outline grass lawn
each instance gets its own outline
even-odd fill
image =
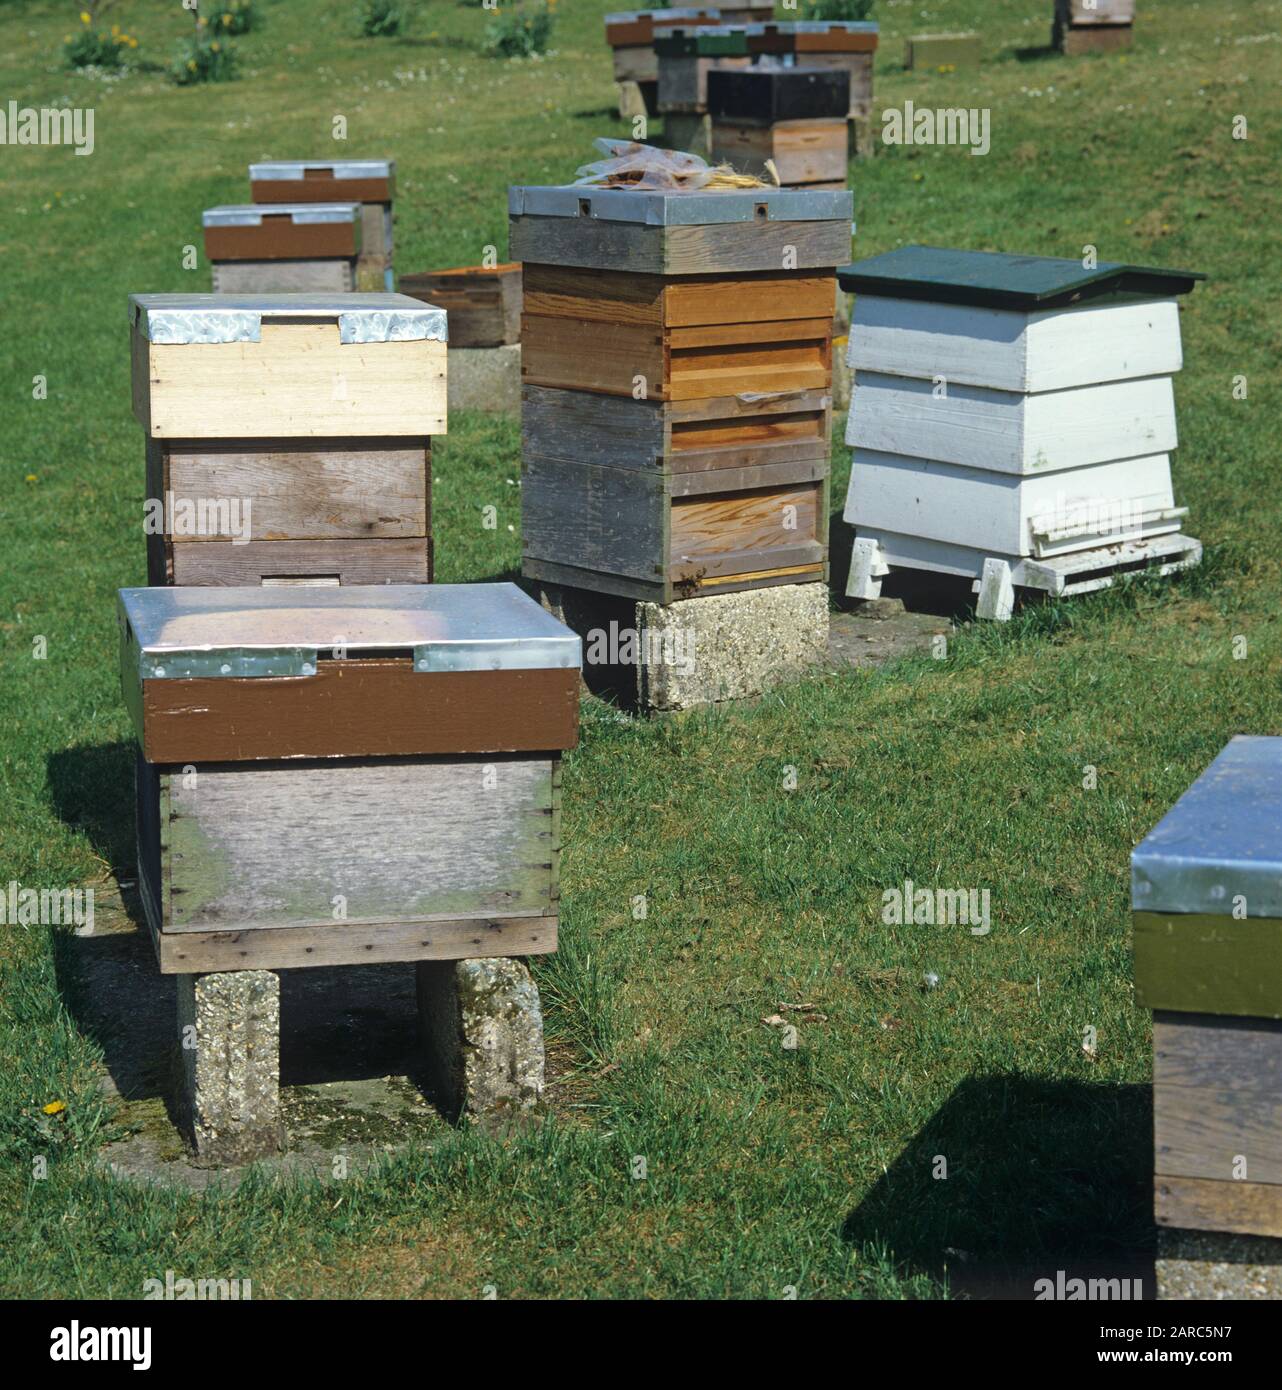
[[[252,1279],[255,1296],[529,1296],[842,1297],[947,1295],[953,1264],[1042,1266],[1151,1249],[1150,1022],[1131,997],[1128,853],[1234,732],[1282,733],[1282,506],[1276,496],[1281,210],[1278,10],[1266,0],[1143,3],[1133,53],[1072,61],[1045,53],[1052,0],[936,0],[928,8],[882,0],[875,104],[990,107],[992,153],[887,147],[853,171],[860,257],[909,242],[1134,261],[1208,272],[1184,306],[1175,491],[1208,555],[1197,575],[1029,611],[1008,626],[964,627],[945,657],[812,680],[748,707],[642,723],[588,701],[582,743],[566,764],[561,952],[537,966],[557,1075],[549,1124],[508,1144],[448,1129],[340,1187],[252,1180],[234,1193],[157,1192],[114,1183],[94,1167],[95,1150],[119,1123],[100,1093],[101,1051],[77,1026],[48,932],[7,927],[0,936],[0,1296],[132,1296],[165,1271]],[[5,100],[96,108],[96,151],[1,146],[1,585],[0,882],[53,888],[133,876],[129,725],[119,697],[113,590],[143,581],[143,438],[130,413],[126,294],[208,289],[208,268],[181,268],[207,204],[247,201],[247,162],[331,153],[397,159],[397,267],[401,273],[506,254],[506,185],[566,181],[599,134],[620,133],[601,19],[609,0],[562,0],[551,55],[507,63],[480,52],[487,12],[453,0],[428,0],[409,39],[359,40],[347,4],[258,0],[238,82],[178,90],[153,70],[109,82],[66,71],[59,59],[77,4],[0,4]],[[435,534],[441,581],[512,577],[519,558],[518,428],[459,415],[436,451]],[[903,882],[992,890],[993,932],[882,925],[882,892]],[[983,67],[931,74],[901,70],[905,35],[970,27],[984,35]],[[163,62],[190,24],[176,4],[123,0],[105,16],[138,37],[140,58]],[[795,1050],[762,1019],[799,1004]],[[840,508],[849,458],[837,447],[833,496]]]

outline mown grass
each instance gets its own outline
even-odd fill
[[[566,773],[563,946],[540,970],[554,1052],[568,1067],[550,1125],[507,1144],[462,1132],[335,1187],[263,1182],[201,1196],[129,1189],[96,1172],[92,1156],[113,1120],[98,1091],[99,1057],[63,1000],[46,935],[5,928],[0,1023],[2,1293],[134,1295],[163,1270],[252,1279],[256,1295],[575,1296],[932,1296],[959,1249],[981,1264],[1110,1256],[1149,1244],[1148,1022],[1131,998],[1127,853],[1235,731],[1282,733],[1279,508],[1274,490],[1279,214],[1276,9],[1264,0],[1144,6],[1133,54],[1073,61],[1035,52],[1049,31],[1048,0],[937,0],[926,26],[908,5],[882,2],[877,102],[991,107],[993,152],[887,149],[853,171],[861,255],[907,241],[1131,260],[1208,271],[1185,307],[1175,488],[1209,554],[1201,574],[1027,611],[1008,627],[964,628],[943,658],[809,681],[747,707],[645,724],[591,701]],[[0,878],[43,887],[99,881],[132,859],[127,725],[117,692],[113,590],[144,581],[142,439],[129,414],[126,293],[207,287],[207,272],[180,268],[205,204],[245,199],[247,161],[331,149],[398,159],[397,266],[403,272],[505,252],[505,185],[565,179],[617,125],[599,0],[562,5],[553,56],[506,64],[480,56],[484,10],[430,2],[406,41],[360,41],[345,8],[275,0],[244,41],[241,82],[180,92],[149,71],[109,83],[62,70],[56,53],[73,5],[0,6],[6,96],[97,107],[96,153],[3,146],[0,512],[4,525]],[[515,427],[461,416],[436,452],[438,577],[447,581],[511,575],[519,558],[519,448]],[[993,933],[882,925],[881,894],[903,882],[992,889]],[[898,66],[907,32],[974,26],[985,36],[981,69],[911,75]],[[190,22],[176,7],[123,2],[113,15],[159,62]],[[790,1004],[798,1047],[764,1021]],[[346,146],[330,141],[336,114],[350,122]],[[839,448],[833,497],[841,498],[848,460]],[[487,504],[500,507],[497,532],[480,525]],[[48,377],[48,400],[32,400],[33,376]]]

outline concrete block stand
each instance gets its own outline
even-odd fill
[[[416,966],[420,1029],[428,1080],[441,1107],[450,1115],[497,1128],[529,1116],[541,1102],[544,1084],[544,1047],[542,1014],[538,990],[525,963],[517,959],[479,959],[421,962]]]
[[[565,586],[541,585],[540,598],[546,608],[578,633],[584,642],[584,676],[590,690],[614,696],[627,706],[650,712],[669,712],[730,699],[750,698],[788,680],[801,678],[827,659],[829,606],[827,583],[809,582],[694,597],[668,605],[624,599]]]
[[[1156,1272],[1158,1297],[1162,1300],[1282,1300],[1282,1239],[1159,1227]]]
[[[450,348],[448,354],[447,379],[448,410],[471,410],[519,416],[521,408],[521,348],[519,342],[483,348]]]
[[[280,984],[273,971],[256,970],[179,976],[177,980],[177,1008],[180,1056],[181,1107],[196,1160],[211,1166],[234,1166],[272,1155],[284,1145],[279,1092]]]

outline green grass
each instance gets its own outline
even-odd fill
[[[942,1293],[949,1250],[999,1264],[1111,1255],[1150,1244],[1149,1027],[1130,990],[1128,852],[1234,732],[1282,733],[1281,518],[1275,476],[1279,189],[1276,9],[1264,0],[1143,5],[1133,54],[1072,61],[1017,52],[1046,43],[1050,0],[936,0],[926,25],[904,4],[881,3],[876,103],[991,107],[993,151],[884,149],[853,173],[861,256],[909,242],[1132,260],[1209,272],[1185,306],[1175,488],[1209,554],[1202,574],[1027,612],[1008,627],[965,628],[946,657],[807,682],[745,708],[645,724],[591,702],[566,772],[563,949],[538,968],[559,1079],[552,1123],[508,1144],[461,1132],[335,1188],[262,1182],[203,1196],[137,1191],[101,1177],[92,1156],[114,1120],[99,1096],[100,1055],[74,1024],[47,934],[6,927],[0,939],[0,1200],[5,1228],[0,1295],[133,1295],[165,1270],[252,1279],[255,1295],[517,1296],[927,1296]],[[208,272],[180,268],[206,204],[245,200],[247,161],[328,151],[397,158],[397,267],[403,272],[505,253],[505,185],[564,180],[618,124],[598,0],[563,3],[548,58],[508,64],[481,56],[486,11],[433,0],[405,40],[359,40],[349,7],[275,0],[243,40],[241,81],[180,91],[146,70],[109,83],[59,67],[75,5],[0,4],[6,99],[96,107],[96,153],[3,146],[0,516],[3,526],[0,880],[47,887],[100,881],[132,860],[127,720],[118,697],[113,590],[143,581],[143,439],[129,412],[127,293],[205,288]],[[449,581],[511,575],[519,558],[518,430],[461,416],[435,454],[438,578]],[[993,933],[881,925],[881,893],[904,880],[992,889]],[[985,65],[944,75],[901,71],[906,33],[974,27],[985,36]],[[139,57],[163,63],[190,24],[178,7],[124,1],[106,17],[140,37]],[[803,1002],[795,1051],[761,1019]],[[847,457],[837,449],[833,498],[843,496]],[[345,146],[329,138],[337,114],[350,124]],[[1099,767],[1098,790],[1081,789],[1083,765]],[[1236,114],[1248,116],[1250,140],[1230,138]],[[1080,1046],[1087,1024],[1099,1031],[1093,1060]],[[48,377],[48,400],[31,399],[33,376]],[[648,1179],[630,1178],[632,1156],[647,1157]]]

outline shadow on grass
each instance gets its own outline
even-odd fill
[[[1014,49],[1014,56],[1017,62],[1037,62],[1062,56],[1059,49],[1052,42],[1045,45]]]
[[[999,1075],[964,1081],[843,1224],[842,1237],[848,1244],[881,1248],[909,1273],[947,1280],[953,1293],[971,1297],[1033,1298],[1035,1281],[1064,1270],[1067,1277],[1140,1278],[1145,1298],[1153,1295],[1151,1088]]]
[[[118,903],[110,886],[97,894],[94,935],[52,932],[57,987],[79,1031],[100,1046],[112,1084],[123,1100],[163,1099],[172,1122],[178,1124],[175,1059],[177,1041],[175,977],[160,975],[138,888],[134,841],[133,743],[124,742],[68,749],[51,755],[47,764],[48,783],[59,818],[87,835],[96,853],[112,866],[120,892]],[[418,1057],[415,971],[412,963],[281,970],[281,1085],[292,1086],[408,1075],[430,1099]]]

